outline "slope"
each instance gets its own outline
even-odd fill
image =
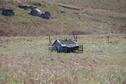
[[[125,3],[126,1],[124,0],[80,0],[44,0],[31,1],[25,2],[25,3],[29,4],[34,5],[38,3],[42,4],[41,5],[37,7],[43,11],[47,10],[51,12],[52,17],[50,20],[46,20],[39,17],[36,17],[29,15],[29,11],[24,10],[17,7],[19,3],[24,3],[20,0],[20,2],[9,3],[5,3],[9,5],[7,6],[12,6],[16,13],[16,16],[12,17],[7,17],[0,15],[0,35],[3,36],[38,36],[42,35],[55,34],[55,35],[60,34],[72,34],[70,33],[74,31],[77,32],[79,34],[106,34],[111,32],[114,33],[126,33],[126,13],[125,8],[126,10]],[[63,3],[69,5],[70,5],[81,8],[81,10],[73,10],[61,7],[60,8],[57,4],[59,3]]]

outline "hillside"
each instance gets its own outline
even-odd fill
[[[42,0],[32,1],[32,0],[24,2],[23,0],[18,0],[12,3],[12,1],[10,0],[11,1],[7,2],[0,1],[0,6],[3,6],[3,3],[7,5],[6,6],[13,8],[16,13],[16,16],[12,17],[8,17],[0,15],[0,35],[3,36],[38,36],[42,35],[55,34],[55,35],[60,34],[70,34],[74,31],[80,34],[107,34],[111,32],[114,33],[126,33],[126,4],[125,6],[126,2],[125,0],[81,0],[44,0],[46,1]],[[37,17],[29,15],[29,11],[28,11],[18,8],[19,3],[20,4],[23,3],[33,5],[37,5],[37,7],[43,11],[47,10],[51,12],[51,16],[52,16],[50,20],[46,20],[39,17]],[[59,3],[63,3],[64,4],[81,8],[80,10],[74,10],[58,6]],[[39,3],[40,5],[38,6],[37,4]]]

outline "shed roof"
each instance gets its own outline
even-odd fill
[[[76,42],[72,40],[68,40],[64,39],[66,40],[56,40],[54,43],[57,41],[62,47],[74,47],[78,46],[77,42]]]
[[[35,10],[40,13],[41,13],[41,10],[37,8],[33,9]]]

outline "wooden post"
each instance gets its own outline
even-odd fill
[[[79,45],[79,52],[82,53],[83,53],[83,45]]]
[[[72,32],[74,40],[77,42],[78,38],[76,34],[73,32]]]
[[[50,34],[49,35],[49,45],[51,45],[52,44]]]
[[[78,36],[76,34],[76,43],[78,40]]]
[[[107,39],[107,43],[110,43],[110,36],[108,34]]]

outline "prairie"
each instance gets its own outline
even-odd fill
[[[7,17],[0,14],[0,84],[126,84],[126,24],[126,0],[0,0],[0,13],[2,13],[2,8],[5,7],[13,9],[16,15],[12,17]],[[51,52],[48,50],[49,40],[48,35],[50,35],[52,40],[59,38],[71,38],[70,34],[74,32],[78,34],[78,43],[83,45],[84,50],[83,53],[63,53]],[[30,10],[25,10],[18,7],[20,4],[24,4],[28,5],[35,6],[43,12],[48,10],[51,14],[51,19],[47,20],[40,17],[30,16]],[[76,8],[80,8],[80,10],[72,10]],[[60,6],[57,4],[64,4],[64,6]],[[111,37],[108,40],[108,34]]]
[[[108,43],[105,35],[86,35],[84,36],[78,36],[78,41],[79,43],[84,45],[84,52],[82,53],[64,53],[50,52],[48,49],[48,38],[47,36],[39,37],[0,37],[0,84],[126,84],[126,37],[122,35],[112,35],[110,38],[110,42]],[[52,39],[62,37],[60,36],[53,36]]]
[[[46,20],[40,17],[36,17],[29,15],[30,11],[18,8],[19,3],[16,2],[12,3],[12,1],[11,1],[7,3],[6,1],[5,6],[6,6],[13,9],[15,11],[16,15],[13,17],[7,17],[0,15],[0,36],[35,36],[48,35],[49,33],[52,35],[66,35],[71,34],[72,31],[78,32],[81,34],[107,34],[110,32],[117,34],[122,33],[120,34],[126,33],[126,6],[125,8],[126,1],[124,0],[99,0],[54,0],[35,0],[37,1],[29,0],[19,0],[23,3],[31,5],[37,4],[41,4],[40,6],[36,6],[43,12],[48,10],[51,14],[51,18],[50,20]],[[81,10],[73,10],[61,7],[60,8],[57,4],[59,3],[63,3],[69,6],[70,5],[82,8]],[[0,4],[1,7],[5,1],[1,1]],[[25,1],[27,2],[22,2]]]

